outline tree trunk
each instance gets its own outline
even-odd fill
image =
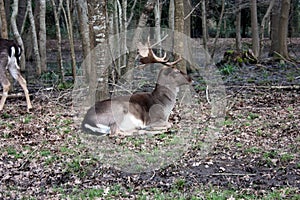
[[[242,48],[241,35],[241,8],[242,10],[241,6],[242,0],[236,0],[237,11],[236,18],[236,48],[238,52],[241,52]]]
[[[175,5],[174,1],[176,0],[170,0],[169,6],[168,21],[169,29],[173,30],[170,32],[174,34],[170,37],[172,38],[172,37],[174,38],[175,21]],[[170,40],[171,44],[169,45],[171,45],[171,49],[174,49],[174,40]]]
[[[259,43],[259,33],[257,17],[257,4],[256,0],[251,0],[251,22],[252,40],[252,50],[255,56],[258,57],[259,55],[259,48],[260,50]]]
[[[174,0],[170,0],[169,9],[169,15],[168,19],[169,23],[168,21],[169,29],[171,29],[173,32],[174,28],[175,24],[174,26],[175,18],[175,7]]]
[[[154,9],[155,21],[155,41],[158,42],[159,42],[158,46],[159,52],[158,50],[158,55],[160,56],[162,55],[161,46],[161,17],[162,7],[159,1],[160,0],[157,0],[157,2]]]
[[[280,25],[279,33],[278,37],[279,41],[279,53],[284,57],[288,59],[289,59],[288,49],[287,44],[287,39],[289,16],[290,4],[290,0],[282,0],[282,5],[281,10],[279,23]]]
[[[219,19],[217,26],[217,33],[214,41],[213,48],[211,55],[212,59],[214,56],[214,55],[216,47],[217,42],[220,34],[220,30],[223,19],[223,16],[225,8],[225,0],[222,0],[222,7]]]
[[[271,38],[271,42],[270,55],[274,55],[274,52],[277,52],[279,48],[278,31],[279,33],[279,22],[280,8],[280,4],[279,0],[276,0],[274,6],[272,10],[271,17],[271,32],[270,36]]]
[[[208,41],[207,34],[207,26],[206,11],[206,1],[204,0],[202,0],[201,4],[202,20],[202,32],[203,46],[206,51],[208,51],[207,44],[207,39]]]
[[[41,74],[41,62],[40,57],[38,44],[37,35],[35,27],[35,23],[33,14],[32,9],[32,4],[31,0],[28,0],[27,3],[27,9],[29,17],[29,21],[30,21],[32,35],[31,35],[33,46],[33,50],[35,58],[36,64],[36,71],[38,76],[42,75]]]
[[[39,25],[39,46],[41,65],[41,72],[46,72],[47,70],[46,45],[46,8],[46,0],[40,0],[40,8]]]
[[[132,42],[130,47],[134,49],[131,50],[135,50],[137,46],[137,43],[142,40],[141,36],[148,20],[150,13],[154,12],[153,11],[157,0],[147,0],[142,13],[139,19],[139,21],[133,37]],[[135,53],[130,53],[128,63],[128,67],[127,65],[126,71],[130,70],[134,65],[135,57],[136,57],[136,53],[134,52]]]
[[[62,42],[61,35],[60,26],[59,22],[61,10],[62,4],[62,0],[59,0],[59,4],[57,10],[56,7],[55,0],[51,0],[53,8],[54,17],[55,21],[56,32],[57,42],[57,48],[58,50],[57,55],[57,59],[58,65],[61,75],[61,83],[63,83],[65,82],[64,73],[64,69],[62,61],[62,57],[61,40]]]
[[[91,74],[90,75],[91,81],[89,86],[92,88],[95,87],[95,93],[94,93],[96,100],[107,98],[109,96],[108,85],[108,72],[106,64],[107,58],[107,40],[106,7],[106,0],[88,0],[89,16],[89,21],[91,25],[92,33],[93,33],[92,38],[94,38],[94,45],[95,49],[91,53],[92,58],[91,63],[92,63],[91,68]]]
[[[1,37],[5,39],[8,39],[8,36],[7,21],[5,9],[5,6],[3,0],[0,0],[0,12],[1,26],[2,24],[1,29]]]
[[[72,71],[72,75],[74,81],[76,77],[76,62],[75,49],[74,44],[73,29],[73,25],[71,13],[70,8],[70,0],[66,0],[66,12],[64,12],[66,24],[68,33],[68,37],[70,46],[71,55]]]
[[[184,54],[184,38],[181,37],[184,35],[184,0],[177,0],[175,4],[175,19],[174,26],[175,24],[174,30],[178,32],[178,34],[175,34],[174,37],[174,52],[172,52],[177,54],[178,55],[174,58],[177,59],[179,55],[180,56]],[[186,66],[184,62],[179,62],[176,66],[177,68],[186,73]]]
[[[270,15],[270,14],[275,2],[275,0],[271,0],[271,1],[267,10],[261,22],[260,29],[260,54],[262,54],[263,50],[263,42],[264,38],[265,26],[266,22]]]
[[[23,41],[19,33],[16,22],[16,18],[18,14],[18,0],[14,0],[12,8],[11,22],[11,26],[12,28],[13,34],[16,40],[23,50],[24,50],[24,45],[23,42]],[[24,51],[23,52],[21,56],[21,63],[20,61],[21,67],[20,65],[21,70],[25,70],[25,51]]]
[[[28,6],[26,9],[26,2],[28,3],[28,1],[20,0],[19,1],[18,12],[17,21],[16,21],[18,29],[19,32],[22,33],[21,30],[23,24],[26,18],[26,10],[27,8],[28,10]]]

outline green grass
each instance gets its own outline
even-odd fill
[[[232,74],[235,70],[235,66],[230,64],[225,64],[220,70],[220,72],[224,75],[228,75]]]

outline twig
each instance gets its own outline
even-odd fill
[[[168,34],[166,35],[159,41],[158,41],[150,46],[150,48],[151,48],[159,44],[163,41],[168,37]]]
[[[210,175],[215,176],[255,176],[258,174],[245,174],[231,173],[214,173]]]
[[[293,65],[293,66],[297,66],[296,65],[294,62],[290,61],[283,56],[279,53],[275,51],[273,52],[280,57],[280,58],[289,63]]]
[[[208,103],[211,104],[211,102],[209,98],[209,93],[208,84],[206,87],[206,98]]]
[[[35,149],[29,154],[25,160],[21,165],[19,168],[19,169],[23,169],[23,168],[26,164],[27,163],[29,162],[29,159],[33,157],[33,155],[36,151],[41,149],[44,145],[44,143],[42,143],[42,145]]]
[[[201,1],[190,11],[191,12],[187,14],[184,18],[185,21],[196,9],[199,5],[200,5]]]
[[[233,85],[234,86],[228,86],[225,88],[255,88],[270,89],[296,89],[296,90],[300,89],[300,86],[298,85],[282,86],[244,86],[246,85],[241,86],[237,86]]]

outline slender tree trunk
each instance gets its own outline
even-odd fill
[[[66,13],[63,7],[63,9],[66,23],[68,33],[68,37],[70,46],[71,55],[72,71],[72,75],[74,81],[76,77],[76,64],[75,49],[74,44],[73,29],[73,25],[72,18],[70,10],[70,0],[66,0]]]
[[[41,72],[46,72],[47,70],[46,45],[46,8],[46,0],[40,0],[40,8],[39,25],[39,46],[41,65]]]
[[[259,55],[259,43],[259,33],[257,17],[257,4],[256,0],[251,0],[251,21],[252,39],[252,49],[255,56],[258,57]]]
[[[20,0],[19,0],[18,13],[17,19],[16,23],[17,23],[18,30],[21,34],[21,31],[22,25],[26,18],[25,15],[26,17],[26,10],[27,8],[28,10],[28,6],[26,9],[26,1],[28,4],[28,1]]]
[[[179,55],[180,56],[184,54],[184,38],[181,37],[184,35],[184,0],[177,0],[175,4],[175,19],[174,26],[175,24],[174,30],[178,32],[180,34],[175,34],[174,37],[174,53],[176,53],[178,55],[174,58],[177,59]],[[184,62],[180,62],[176,65],[181,71],[186,72],[186,66]]]
[[[176,0],[170,0],[169,6],[169,10],[167,11],[169,11],[168,20],[169,29],[173,30],[170,32],[174,34],[170,37],[173,38],[174,38],[175,21],[175,5],[174,1]],[[171,49],[174,49],[174,40],[170,40],[171,44]]]
[[[262,54],[263,50],[263,42],[264,38],[265,26],[266,22],[269,17],[275,2],[275,0],[271,0],[268,8],[261,22],[260,29],[260,54]]]
[[[158,41],[161,41],[161,15],[162,7],[159,1],[160,0],[157,0],[157,2],[154,9],[155,21],[155,38],[156,42],[159,42],[158,46],[159,52],[158,50],[158,55],[160,56],[162,55],[161,48],[161,42]]]
[[[217,26],[217,33],[214,41],[213,48],[211,55],[212,59],[214,56],[214,55],[216,47],[217,42],[220,34],[220,30],[223,19],[223,16],[225,8],[225,0],[222,0],[222,7],[221,12]]]
[[[16,22],[16,18],[18,14],[18,0],[14,0],[12,8],[13,12],[12,10],[11,21],[11,25],[14,37],[16,38],[16,40],[23,50],[24,50],[24,45],[23,42],[23,41],[19,33]],[[21,70],[25,70],[25,50],[22,54],[21,57],[21,67],[20,65]]]
[[[289,16],[290,4],[290,0],[282,0],[282,4],[280,16],[280,20],[279,22],[280,26],[278,38],[279,40],[279,53],[286,58],[290,59],[289,58],[287,43],[288,25]]]
[[[168,16],[169,20],[168,19],[169,23],[169,29],[174,30],[175,24],[174,26],[175,18],[175,7],[174,0],[170,0],[169,9],[169,18]]]
[[[276,0],[274,6],[272,10],[271,17],[271,42],[270,55],[274,55],[274,52],[277,52],[279,48],[279,42],[278,38],[279,28],[280,5],[280,1],[278,0]]]
[[[136,49],[137,45],[138,42],[141,41],[141,36],[148,20],[150,13],[154,12],[153,11],[157,0],[147,0],[146,4],[144,7],[144,9],[139,19],[139,21],[132,40],[131,47],[131,48]],[[136,55],[135,53],[130,53],[129,59],[128,61],[128,65],[126,69],[127,71],[134,66],[134,63]]]
[[[35,27],[35,23],[32,8],[32,4],[31,0],[28,0],[27,3],[27,7],[31,29],[32,34],[31,35],[33,46],[33,50],[36,62],[36,71],[38,76],[41,75],[41,63],[39,51],[38,44],[37,35]]]
[[[236,0],[237,9],[236,20],[236,48],[238,52],[241,52],[242,48],[241,35],[241,8],[242,10],[241,6],[242,0]]]
[[[1,26],[2,24],[1,29],[1,37],[5,39],[9,38],[8,37],[7,21],[5,9],[5,6],[3,0],[0,0],[0,12]]]
[[[57,9],[56,10],[56,5],[54,0],[51,0],[53,8],[55,23],[56,28],[57,46],[58,51],[57,56],[58,65],[61,75],[61,83],[63,83],[65,82],[64,73],[64,69],[62,59],[62,54],[61,43],[62,39],[61,38],[61,34],[59,20],[61,11],[62,3],[63,0],[59,0],[59,4]]]
[[[202,18],[202,32],[203,46],[206,51],[208,51],[207,42],[208,41],[207,34],[207,26],[206,11],[206,1],[204,0],[202,0],[201,4]]]

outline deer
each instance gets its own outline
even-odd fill
[[[3,110],[4,105],[6,101],[11,84],[6,74],[7,70],[8,70],[10,74],[14,79],[18,81],[24,91],[26,99],[27,105],[27,111],[29,111],[32,107],[32,106],[29,95],[29,90],[28,92],[26,81],[22,76],[20,72],[20,66],[19,68],[21,53],[22,55],[22,50],[21,46],[16,43],[15,41],[6,39],[0,38],[0,81],[3,88],[3,92],[2,97],[0,103],[0,111]]]
[[[125,96],[119,96],[97,102],[91,107],[87,111],[81,124],[81,128],[83,132],[95,135],[116,135],[124,133],[130,133],[135,130],[160,130],[169,128],[173,125],[168,120],[172,110],[176,103],[176,97],[180,86],[189,84],[192,78],[174,66],[183,59],[180,57],[171,63],[166,57],[166,53],[161,57],[156,56],[151,47],[149,39],[148,40],[148,45],[143,45],[140,41],[137,45],[140,58],[140,62],[144,65],[152,63],[160,63],[164,66],[159,71],[155,89],[151,92],[140,92]]]

